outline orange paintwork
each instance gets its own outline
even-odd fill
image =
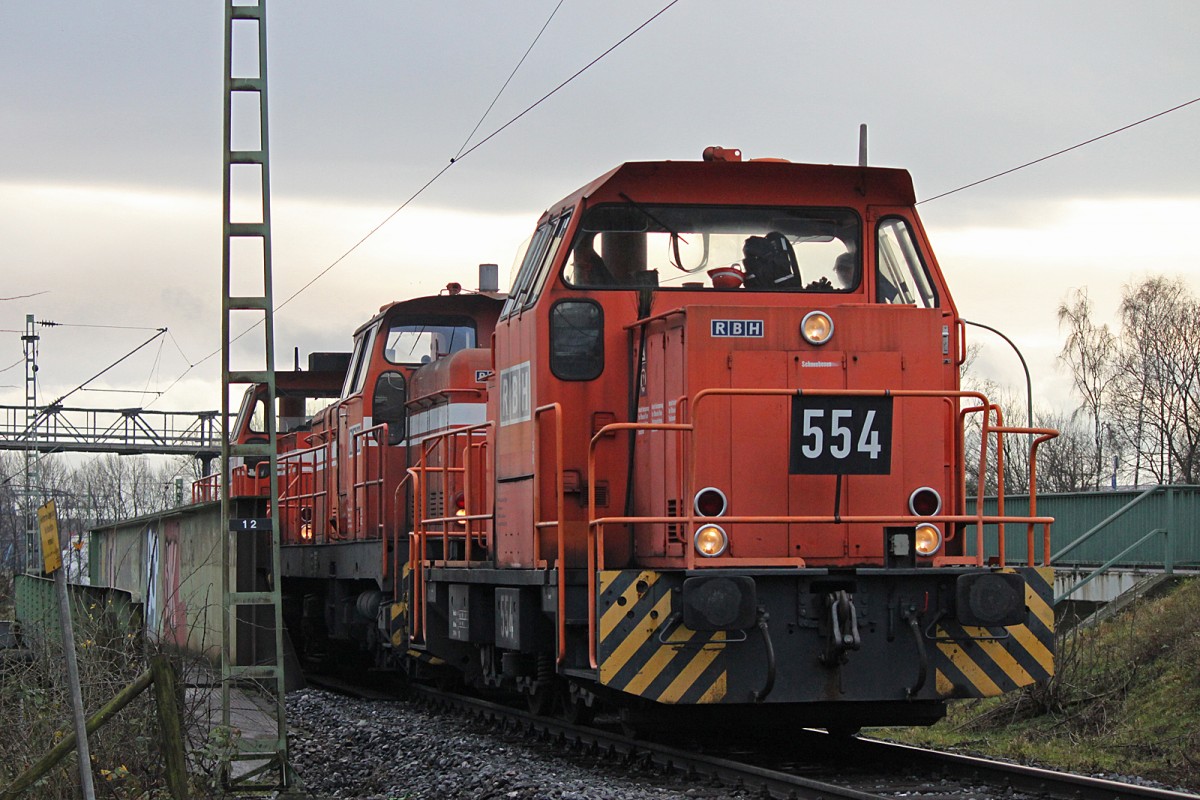
[[[396,321],[438,319],[450,317],[470,321],[477,341],[489,341],[500,305],[495,295],[464,294],[453,297],[445,295],[387,304],[355,333],[355,343],[362,352],[350,367],[360,373],[353,386],[340,375],[329,393],[336,399],[339,386],[342,395],[312,417],[299,431],[279,434],[280,513],[283,544],[317,544],[376,539],[394,540],[398,532],[406,533],[411,525],[404,517],[404,503],[396,504],[396,493],[414,455],[407,448],[413,431],[401,431],[389,441],[390,424],[380,421],[380,409],[375,407],[374,389],[385,374],[401,375],[407,394],[401,401],[407,425],[417,424],[422,412],[456,402],[483,403],[482,382],[475,382],[476,372],[490,369],[490,356],[480,348],[458,350],[421,368],[422,363],[403,363],[403,356],[388,357],[386,333]],[[265,470],[233,469],[232,486],[235,496],[266,496],[270,493]],[[245,414],[232,434],[238,443],[255,441]],[[300,385],[302,378],[286,378],[293,373],[277,373],[277,386]],[[265,396],[265,387],[251,387],[251,406]],[[201,495],[210,489],[199,485]]]
[[[980,563],[980,555],[966,555],[967,536],[981,536],[983,516],[966,508],[963,463],[986,455],[963,453],[963,416],[983,411],[991,433],[1012,433],[985,397],[959,391],[959,369],[965,350],[964,327],[916,212],[912,182],[905,170],[741,160],[735,150],[720,150],[703,161],[623,164],[557,203],[543,216],[503,313],[498,295],[451,294],[390,304],[355,333],[359,351],[339,400],[313,419],[310,430],[281,446],[281,500],[286,544],[384,539],[401,560],[411,546],[422,562],[526,569],[563,566],[595,569],[884,566],[887,527],[913,528],[908,498],[919,487],[935,490],[943,503],[933,517],[946,542],[934,556],[916,559],[920,566]],[[874,470],[792,469],[805,441],[795,428],[806,406],[797,398],[875,398],[888,409],[888,430],[829,428],[821,435],[875,457],[890,438],[890,462]],[[470,318],[477,334],[472,347],[437,349],[427,363],[395,363],[388,358],[386,334],[395,319],[441,321],[450,316]],[[763,266],[752,266],[752,244],[784,241],[788,251],[813,242],[845,246],[831,270],[791,262],[795,278],[766,278]],[[569,361],[556,372],[551,355],[556,307],[582,308],[595,322],[594,361]],[[721,518],[730,546],[714,559],[697,555],[691,539],[702,519],[692,508],[694,494],[713,486],[728,500]],[[373,406],[372,387],[389,371],[406,381],[402,442]],[[731,266],[709,237],[741,235],[730,226],[739,213],[758,224]],[[828,342],[810,345],[800,330],[810,312],[824,312],[834,329]],[[703,281],[712,267],[734,269],[746,279],[716,288]],[[670,220],[690,215],[710,226],[673,231]],[[829,282],[848,256],[854,273],[841,288]],[[683,248],[703,255],[682,274]],[[1032,517],[1018,519],[1030,532],[1048,521]],[[654,251],[647,243],[653,233],[670,244]],[[572,333],[576,318],[564,315],[559,327]],[[405,496],[411,496],[415,519],[405,519]]]
[[[885,563],[883,527],[914,523],[907,498],[918,487],[933,487],[944,501],[938,520],[946,535],[946,547],[928,564],[961,561],[965,536],[955,535],[969,515],[964,506],[962,434],[958,375],[964,347],[963,326],[916,214],[911,180],[903,170],[717,160],[702,163],[632,163],[618,167],[552,207],[541,219],[544,227],[570,213],[563,241],[578,240],[586,210],[611,203],[626,206],[810,207],[848,209],[862,221],[861,278],[854,290],[833,293],[689,290],[674,285],[653,291],[639,321],[637,291],[573,287],[563,273],[570,247],[560,247],[540,293],[496,326],[495,372],[526,368],[530,407],[557,406],[556,421],[537,415],[498,425],[490,433],[495,450],[497,564],[532,567],[538,535],[542,554],[555,554],[560,526],[567,564],[582,566],[587,553],[587,526],[604,529],[596,559],[606,568],[747,565],[871,566]],[[788,471],[790,398],[799,390],[828,390],[835,394],[913,390],[934,394],[894,399],[891,469],[885,474],[793,475]],[[549,367],[551,309],[562,300],[596,303],[603,312],[603,373],[593,380],[560,380]],[[906,225],[937,301],[931,308],[875,302],[886,291],[877,271],[875,228],[885,218]],[[716,559],[697,558],[691,547],[691,495],[705,485],[718,487],[728,498],[730,549]],[[634,434],[633,471],[628,471],[629,434],[612,427],[589,454],[596,418],[625,422],[643,345],[646,374],[636,402],[636,422],[648,425],[689,424],[688,431],[644,430]],[[834,321],[833,339],[820,347],[806,343],[798,331],[805,314],[822,310]],[[583,488],[560,506],[550,442],[562,436],[561,471],[580,478]],[[714,321],[744,318],[761,323],[762,335],[719,339],[708,335]],[[714,396],[693,408],[698,394],[715,389],[782,390],[782,396]],[[488,419],[503,420],[505,403],[492,380]],[[589,482],[603,488],[591,515],[585,500]],[[665,261],[638,265],[658,270],[656,281],[674,273]],[[626,502],[630,476],[635,490]]]

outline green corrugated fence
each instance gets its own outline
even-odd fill
[[[1051,530],[1051,563],[1061,565],[1099,565],[1116,559],[1115,567],[1200,567],[1200,486],[1159,486],[1137,489],[1059,494],[1038,494],[1036,515],[1056,518]],[[1027,525],[1005,526],[1006,562],[1025,563],[1027,551]],[[1004,498],[1006,515],[1020,516],[1028,514],[1029,504],[1027,495],[1011,495]],[[985,529],[985,554],[990,557],[998,554],[998,526],[988,525]],[[1040,562],[1043,557],[1041,526],[1035,526],[1035,557]],[[997,497],[986,497],[984,501],[984,514],[997,514]],[[968,553],[975,553],[974,527],[967,530]],[[967,503],[967,513],[975,513],[974,499]]]

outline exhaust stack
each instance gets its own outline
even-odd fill
[[[498,292],[498,265],[493,263],[485,263],[479,265],[479,292]]]

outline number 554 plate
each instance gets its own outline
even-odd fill
[[[792,401],[789,470],[790,474],[890,474],[893,407],[893,397],[825,396],[796,395]]]

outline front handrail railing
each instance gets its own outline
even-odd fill
[[[388,423],[380,423],[371,427],[354,432],[351,438],[349,454],[353,461],[352,501],[354,508],[350,518],[352,525],[351,536],[355,539],[384,539],[386,530],[386,488],[388,478],[387,459]]]
[[[743,515],[722,517],[722,522],[761,524],[868,524],[891,525],[924,522],[976,525],[978,549],[974,556],[941,557],[934,560],[935,564],[959,564],[980,566],[984,563],[983,530],[987,524],[1022,523],[1029,526],[1031,544],[1028,555],[1029,565],[1034,565],[1033,530],[1039,524],[1043,529],[1043,554],[1049,552],[1051,517],[1036,517],[1036,486],[1031,482],[1035,479],[1037,446],[1059,435],[1054,429],[1004,426],[1001,413],[982,393],[966,391],[815,389],[810,390],[711,388],[697,392],[690,402],[690,419],[697,420],[702,402],[710,397],[831,396],[940,398],[975,399],[984,413],[979,474],[986,474],[988,444],[994,434],[998,453],[997,469],[1003,483],[1003,434],[1029,434],[1037,437],[1030,445],[1030,514],[1025,516],[986,515],[982,504],[978,503],[974,514],[924,516],[908,515]],[[597,668],[596,606],[598,573],[604,569],[604,529],[606,525],[663,523],[685,526],[687,542],[694,534],[699,517],[688,503],[686,513],[675,516],[596,516],[596,447],[607,437],[616,432],[675,431],[686,454],[681,498],[691,497],[696,484],[696,453],[688,441],[696,436],[695,422],[662,423],[644,422],[606,424],[591,437],[588,452],[587,503],[588,512],[587,553],[589,659],[592,669]],[[708,564],[698,564],[693,548],[685,547],[685,568],[690,570],[706,566],[780,566],[803,567],[806,563],[799,557],[741,559],[724,556]]]
[[[425,626],[426,565],[473,567],[477,563],[473,558],[476,547],[484,548],[487,541],[486,523],[494,518],[494,509],[464,505],[463,515],[449,511],[457,490],[462,489],[465,503],[475,503],[475,498],[484,496],[482,489],[486,473],[473,465],[485,464],[487,451],[486,434],[493,424],[486,422],[475,425],[459,427],[428,436],[421,445],[415,464],[407,469],[407,480],[411,483],[413,494],[413,517],[409,543],[409,562],[411,566],[412,589],[409,616],[413,642],[421,643]],[[441,492],[440,513],[434,517],[429,506],[433,476],[438,478],[437,491]],[[463,559],[450,560],[451,544],[456,541],[463,542]],[[430,543],[435,541],[441,544],[440,558],[434,558],[429,551]],[[474,485],[475,491],[467,491]]]
[[[534,525],[534,562],[536,566],[541,566],[540,551],[541,530],[553,527],[557,546],[556,571],[556,595],[558,638],[556,663],[561,665],[566,655],[566,615],[565,608],[566,586],[565,551],[565,481],[563,464],[562,407],[558,402],[541,406],[534,410],[534,455],[535,459],[533,495]],[[544,413],[553,419],[555,435],[554,439],[555,519],[551,521],[539,520],[541,504],[540,490],[543,471],[541,461],[541,420]]]
[[[294,544],[297,535],[301,543],[324,543],[342,538],[340,532],[330,532],[328,506],[332,444],[324,443],[307,448],[281,453],[277,458],[280,474],[279,502],[283,527],[283,540],[285,544]],[[310,509],[310,519],[304,520],[304,508]]]

